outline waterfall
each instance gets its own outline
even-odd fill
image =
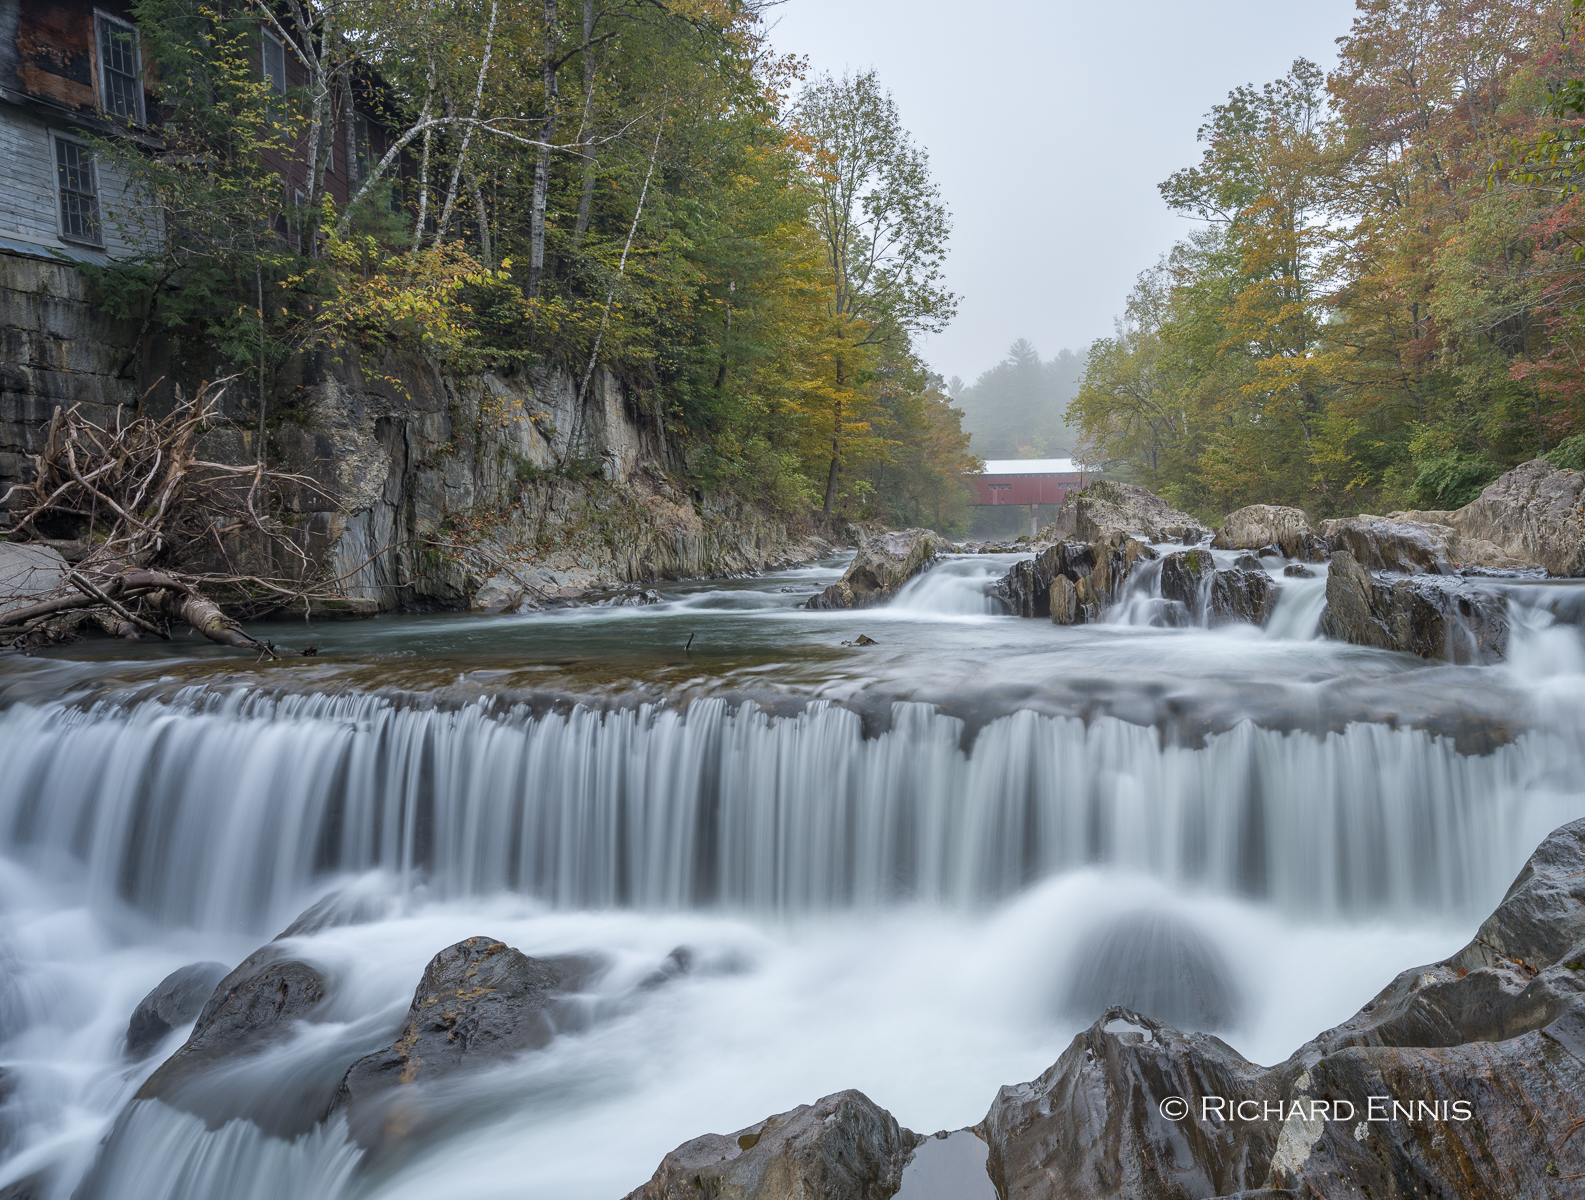
[[[337,876],[378,871],[440,898],[520,891],[561,907],[724,908],[787,913],[915,902],[964,907],[996,901],[1061,870],[1102,863],[1148,872],[1170,883],[1256,898],[1317,918],[1398,912],[1484,914],[1541,834],[1579,811],[1582,750],[1566,736],[1533,730],[1481,757],[1423,731],[1360,723],[1329,735],[1265,730],[1247,721],[1195,748],[1163,743],[1159,730],[1105,717],[1088,721],[1019,711],[988,723],[965,749],[964,723],[923,703],[894,703],[890,729],[868,739],[854,711],[818,701],[787,717],[720,700],[535,714],[524,707],[417,707],[366,694],[273,695],[193,689],[171,699],[82,707],[16,704],[0,714],[0,742],[9,748],[0,787],[0,850],[78,872],[96,905],[129,904],[164,923],[227,931],[276,928]]]

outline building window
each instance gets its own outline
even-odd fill
[[[286,92],[286,75],[284,46],[279,40],[266,32],[263,36],[262,53],[262,76],[269,82],[271,91],[278,96],[284,96]]]
[[[140,49],[138,31],[134,26],[101,13],[97,14],[99,59],[102,105],[107,114],[140,125],[144,120]]]
[[[100,246],[102,241],[94,162],[91,153],[79,143],[57,135],[54,143],[59,199],[61,237]]]

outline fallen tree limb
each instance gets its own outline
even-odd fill
[[[68,580],[85,594],[101,601],[124,623],[153,634],[163,640],[170,641],[170,636],[168,632],[130,612],[112,597],[75,571],[68,574]],[[125,590],[124,575],[121,579]],[[127,636],[124,632],[115,636]]]

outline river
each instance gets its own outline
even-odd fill
[[[1159,1006],[1156,1014],[1215,1031],[1251,1059],[1270,1064],[1354,1011],[1401,969],[1442,957],[1466,942],[1540,838],[1585,811],[1585,585],[1501,580],[1514,633],[1505,664],[1456,667],[1319,639],[1325,579],[1287,579],[1269,628],[1185,628],[1147,586],[1100,624],[1069,628],[1001,615],[990,588],[1016,556],[949,557],[880,609],[830,614],[797,607],[842,570],[840,561],[749,579],[662,587],[660,603],[493,616],[440,614],[261,629],[278,642],[318,652],[264,665],[183,637],[168,645],[92,643],[0,662],[0,1188],[24,1181],[39,1200],[81,1195],[132,1200],[623,1196],[677,1144],[855,1086],[920,1133],[977,1122],[1000,1085],[1034,1078],[1112,998]],[[317,1113],[348,1062],[392,1040],[431,955],[480,933],[535,955],[583,954],[598,964],[554,1042],[441,1093],[453,1117],[403,1153],[372,1159]],[[333,981],[324,1016],[224,1073],[196,1113],[131,1096],[186,1036],[181,1028],[139,1064],[123,1054],[129,1013],[166,974],[195,960],[235,964],[317,902],[331,918],[292,947]]]

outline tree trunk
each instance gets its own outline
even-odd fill
[[[583,40],[584,44],[582,68],[584,91],[584,137],[585,145],[581,151],[583,162],[583,176],[573,238],[575,246],[587,230],[591,218],[595,176],[596,155],[593,146],[589,142],[587,126],[591,110],[595,78],[595,65],[589,44],[592,40],[595,23],[595,0],[584,0],[583,13]]]
[[[842,409],[839,401],[835,410],[832,440],[832,458],[830,464],[824,502],[823,517],[829,523],[832,518],[836,498],[840,459],[839,438]]]
[[[549,143],[554,139],[557,119],[557,75],[554,61],[557,42],[557,0],[545,0],[546,39],[544,53],[543,79],[545,111],[540,138],[543,143],[536,158],[531,213],[530,238],[530,255],[527,289],[530,298],[538,297],[544,272],[546,215],[550,158]]]
[[[239,623],[222,612],[217,605],[194,592],[186,592],[166,587],[158,593],[156,603],[159,611],[170,619],[184,621],[208,639],[227,646],[274,655],[273,649],[244,632]]]

